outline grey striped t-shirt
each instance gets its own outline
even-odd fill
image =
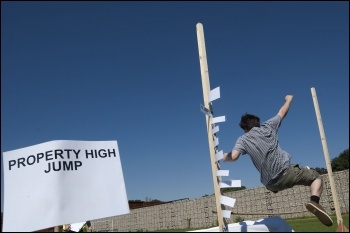
[[[290,155],[286,152],[281,149],[278,142],[278,137],[277,132],[280,125],[282,121],[282,119],[278,114],[270,119],[263,123],[262,123],[260,127],[254,127],[248,132],[238,138],[235,145],[234,150],[239,151],[242,155],[246,154],[250,155],[250,157],[254,165],[260,173],[261,177],[260,178],[261,183],[265,185],[272,179],[276,178],[282,171],[289,167],[290,163]]]

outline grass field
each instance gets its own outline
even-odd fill
[[[338,226],[337,222],[336,215],[330,215],[333,220],[333,226],[329,227],[325,226],[315,217],[306,217],[302,218],[286,219],[286,220],[295,232],[336,232],[336,230]],[[347,229],[349,229],[349,214],[342,214],[343,222]]]
[[[287,222],[292,228],[295,232],[336,232],[336,230],[338,226],[337,222],[336,215],[331,215],[331,219],[332,218],[334,223],[333,226],[329,227],[325,226],[315,217],[306,217],[300,218],[286,219]],[[192,230],[201,229],[206,229],[204,228],[197,228],[195,229],[173,229],[154,231],[157,232],[184,232]],[[349,229],[349,214],[342,214],[343,222],[347,229]]]

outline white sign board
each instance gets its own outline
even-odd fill
[[[126,214],[130,213],[119,153],[117,141],[80,141],[58,140],[44,143],[3,153],[4,181],[4,197],[3,232],[14,231],[20,232],[31,231],[67,224]]]

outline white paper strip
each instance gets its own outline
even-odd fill
[[[219,126],[215,126],[212,130],[212,134],[214,134],[218,132],[219,130]]]
[[[219,139],[216,137],[214,140],[214,147],[218,146],[219,142]]]
[[[231,182],[231,187],[241,187],[241,180],[231,180],[232,184]]]
[[[241,187],[241,180],[231,180],[227,181],[223,181],[219,183],[220,188],[226,188],[237,187]]]
[[[218,170],[217,172],[217,176],[229,176],[229,170]]]
[[[222,214],[224,218],[231,218],[231,210],[222,210]]]
[[[213,124],[221,122],[225,122],[225,116],[219,116],[221,117],[217,117],[211,118],[211,124]]]
[[[200,110],[205,114],[209,116],[212,116],[212,114],[210,110],[206,108],[201,104],[200,106]]]
[[[210,91],[209,96],[209,102],[211,102],[219,98],[220,98],[220,87],[218,87]]]
[[[230,188],[231,186],[231,181],[223,181],[219,183],[219,187],[222,188]]]
[[[220,203],[227,206],[233,207],[235,203],[236,199],[225,196],[220,196]]]
[[[223,151],[222,150],[217,153],[216,153],[215,157],[216,155],[216,161],[223,159]]]

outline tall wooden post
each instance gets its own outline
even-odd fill
[[[321,115],[317,98],[316,91],[314,87],[312,87],[311,90],[313,101],[317,119],[319,130],[323,148],[326,165],[327,170],[330,183],[331,190],[337,219],[338,226],[343,226],[343,221],[339,204],[335,185],[333,175],[328,149],[323,125]]]
[[[215,156],[216,152],[214,147],[214,143],[215,137],[212,132],[212,128],[211,121],[212,116],[206,114],[206,121],[208,138],[210,155],[211,164],[215,195],[218,221],[220,232],[222,232],[227,229],[227,225],[224,221],[222,211],[225,207],[220,203],[221,192],[219,184],[222,179],[217,175],[217,171],[220,170],[220,165],[218,161],[216,161]],[[204,35],[203,25],[201,23],[197,23],[196,27],[199,55],[201,74],[204,103],[204,107],[212,112],[212,106],[209,102],[209,98],[210,86],[208,68]]]

